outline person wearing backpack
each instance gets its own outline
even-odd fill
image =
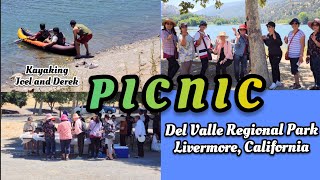
[[[201,21],[199,27],[199,29],[194,36],[194,44],[196,48],[196,50],[202,65],[200,75],[206,76],[205,75],[205,74],[209,66],[209,60],[213,60],[212,59],[211,51],[212,52],[211,40],[208,34],[205,33],[206,27],[207,29],[207,25],[206,21]]]
[[[73,115],[73,121],[75,122],[74,125],[74,133],[77,137],[78,145],[79,156],[81,159],[83,155],[84,143],[86,130],[86,126],[85,122],[81,121],[81,120],[78,114],[76,113],[74,114]]]

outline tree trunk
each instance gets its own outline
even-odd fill
[[[251,74],[257,74],[261,76],[266,80],[267,84],[267,86],[269,86],[271,82],[269,76],[267,63],[264,43],[261,37],[262,37],[261,27],[260,23],[259,12],[259,5],[257,0],[246,0],[246,17],[248,29],[250,52],[251,72]]]
[[[42,115],[42,110],[43,100],[41,100],[40,103],[40,105],[38,113],[40,115]]]
[[[76,113],[74,111],[74,110],[76,106],[77,102],[77,93],[74,93],[72,104],[72,114]]]
[[[33,114],[34,116],[36,112],[37,102],[38,101],[35,101],[35,106],[34,107]]]

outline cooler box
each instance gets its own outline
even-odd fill
[[[116,146],[115,144],[114,148],[117,158],[129,158],[129,148],[126,146]]]

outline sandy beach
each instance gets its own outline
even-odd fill
[[[25,87],[18,87],[14,86],[14,78],[6,80],[6,83],[1,85],[1,90],[4,92],[8,92],[13,90],[18,91],[27,92],[33,90],[36,92],[50,91],[79,92],[87,92],[89,89],[88,77],[95,75],[113,75],[120,83],[121,81],[121,77],[128,74],[134,74],[139,76],[141,81],[140,87],[153,75],[160,74],[160,41],[159,36],[145,40],[138,41],[130,44],[121,46],[117,46],[95,54],[93,58],[83,58],[79,60],[74,60],[71,58],[66,58],[66,62],[63,64],[57,64],[61,67],[69,68],[69,75],[63,78],[72,78],[74,75],[78,78],[80,85],[76,87],[62,87],[58,86],[52,87],[33,87],[29,86]],[[13,77],[18,76],[25,78],[28,77],[21,72],[13,75]],[[89,68],[90,64],[97,65],[95,68]],[[46,75],[40,77],[43,79],[47,77]],[[34,76],[35,80],[39,78],[38,76]],[[121,82],[118,87],[121,88]],[[87,66],[82,63],[86,62]]]

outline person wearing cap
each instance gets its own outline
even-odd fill
[[[55,158],[55,150],[56,152],[55,145],[55,133],[56,129],[54,124],[53,122],[54,118],[51,114],[47,114],[46,116],[46,120],[43,125],[44,139],[45,137],[46,147],[46,159],[49,160],[50,158],[53,159]]]
[[[314,31],[310,36],[308,40],[307,56],[306,61],[308,63],[310,63],[311,70],[313,73],[313,74],[315,81],[315,85],[309,89],[312,90],[320,90],[320,19],[318,18],[317,18],[312,21],[310,21],[308,22],[308,26]]]
[[[180,67],[180,66],[177,60],[178,53],[177,48],[178,38],[176,32],[174,28],[176,25],[176,23],[171,19],[167,18],[162,22],[163,28],[161,32],[162,45],[163,49],[163,58],[166,58],[168,62],[168,77],[171,79],[173,79]]]
[[[182,75],[187,74],[191,74],[192,61],[193,61],[195,53],[193,37],[189,35],[187,27],[188,27],[186,23],[181,23],[179,27],[181,32],[178,39],[179,39],[178,47],[179,51],[179,61],[181,64],[181,73]]]
[[[74,42],[76,49],[77,54],[75,58],[75,59],[79,59],[81,58],[80,51],[80,44],[84,44],[84,45],[86,49],[86,56],[90,56],[89,47],[88,42],[92,39],[93,35],[91,30],[86,26],[82,24],[77,23],[75,20],[71,20],[70,23],[71,28],[72,26],[74,38]],[[79,39],[78,37],[79,35]]]
[[[30,37],[28,37],[28,39],[33,40],[41,41],[42,42],[48,38],[52,37],[51,36],[50,32],[45,28],[45,24],[41,23],[40,26],[40,31],[34,35]]]
[[[83,155],[84,143],[86,130],[86,126],[85,122],[82,122],[78,114],[76,113],[74,114],[73,114],[72,118],[74,122],[74,133],[77,137],[78,147],[79,157],[81,158]]]
[[[36,128],[32,117],[28,117],[26,122],[23,127],[23,132],[25,133],[27,132],[32,134],[34,133]],[[35,153],[34,150],[35,143],[34,140],[32,140],[24,144],[24,146],[27,152],[27,154],[33,154]],[[31,152],[28,151],[32,150],[31,151]]]
[[[96,115],[90,120],[89,125],[89,135],[91,143],[91,154],[90,158],[97,158],[98,156],[100,145],[103,130],[101,121],[100,120],[98,115]]]
[[[235,78],[237,81],[237,82],[244,77],[247,72],[247,64],[249,49],[249,43],[247,34],[247,27],[244,23],[239,26],[238,33],[235,28],[232,28],[236,37],[234,51],[234,59],[233,57],[234,63],[234,68]]]
[[[265,36],[263,36],[263,40],[266,46],[268,47],[269,59],[271,65],[272,73],[272,78],[273,82],[269,88],[269,89],[273,90],[277,88],[277,87],[281,87],[282,85],[280,78],[280,72],[279,65],[282,58],[282,52],[281,47],[283,43],[282,44],[282,40],[280,36],[275,30],[276,25],[275,24],[275,23],[271,21],[266,24],[266,25],[268,29],[268,34]]]
[[[206,76],[205,75],[207,68],[208,70],[209,63],[209,59],[208,50],[212,49],[211,44],[211,40],[209,36],[205,32],[206,27],[207,29],[207,25],[206,21],[201,21],[199,25],[199,30],[195,33],[194,38],[194,44],[200,60],[202,65],[200,75]]]
[[[59,134],[60,140],[61,150],[62,156],[62,160],[69,160],[70,148],[70,146],[72,138],[72,133],[71,128],[72,130],[71,124],[68,118],[65,114],[62,114],[61,118],[60,119],[61,121],[59,125],[58,126],[57,130]]]
[[[227,74],[227,72],[226,68],[232,64],[233,56],[231,43],[227,40],[228,38],[226,32],[220,32],[215,43],[216,45],[213,51],[213,53],[217,55],[217,59],[218,59],[216,67],[216,75],[225,74]]]
[[[45,48],[50,47],[56,44],[59,45],[60,45],[64,46],[65,44],[65,37],[63,33],[61,32],[60,31],[58,27],[54,27],[56,28],[53,28],[53,35],[51,39],[47,38],[48,39],[44,40],[45,43],[49,43],[42,48]]]
[[[303,58],[305,43],[305,35],[303,31],[299,29],[300,23],[300,22],[297,18],[293,18],[289,24],[291,25],[293,30],[289,32],[288,36],[285,36],[284,40],[287,45],[288,43],[288,47],[287,56],[288,56],[290,60],[291,72],[294,76],[294,84],[289,87],[292,89],[301,89],[301,86],[299,80],[299,71],[298,69],[301,63],[303,63]]]
[[[136,124],[135,129],[135,136],[137,140],[138,154],[139,155],[135,157],[138,158],[143,158],[144,156],[144,144],[143,140],[142,142],[139,141],[142,137],[146,135],[144,123],[143,122],[140,118],[140,116],[135,116],[135,120]]]

